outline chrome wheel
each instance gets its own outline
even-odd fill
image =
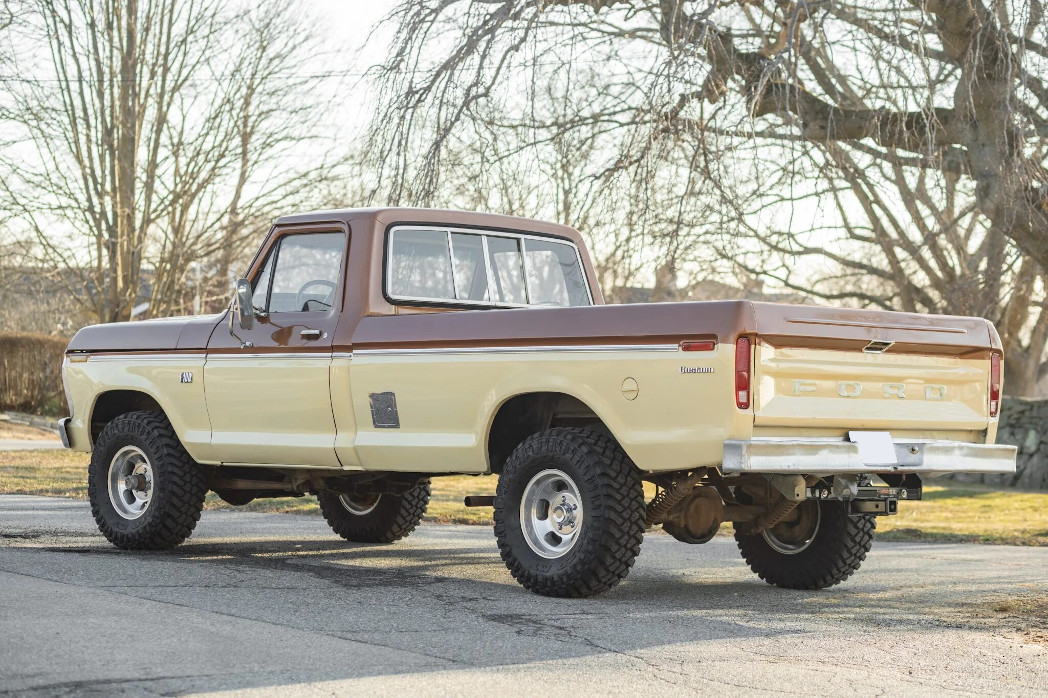
[[[355,515],[366,515],[375,509],[381,497],[379,494],[363,495],[351,495],[343,494],[339,496],[339,501],[346,510]]]
[[[117,514],[128,521],[140,518],[149,507],[154,489],[153,467],[143,451],[134,446],[126,446],[117,452],[110,463],[108,475],[108,491],[110,500]]]
[[[525,540],[530,548],[537,554],[548,559],[559,558],[570,550],[578,538],[583,522],[583,509],[578,488],[569,476],[560,470],[551,469],[538,472],[524,488],[520,509],[520,521]]]
[[[814,540],[818,532],[821,520],[821,509],[817,501],[807,501],[800,504],[788,518],[771,528],[765,530],[762,534],[768,545],[776,551],[785,555],[793,555],[801,552],[809,547]]]

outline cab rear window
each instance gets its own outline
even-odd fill
[[[393,300],[428,303],[501,307],[554,306],[592,306],[592,300],[577,248],[571,243],[535,236],[483,231],[469,231],[432,227],[403,226],[391,229],[388,245],[386,277],[386,293]]]

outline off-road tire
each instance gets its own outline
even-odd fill
[[[105,427],[94,445],[88,476],[88,492],[93,516],[102,534],[118,548],[130,550],[165,550],[177,546],[190,536],[199,520],[208,486],[205,470],[191,458],[184,448],[167,418],[162,412],[139,411],[121,414]],[[138,447],[149,460],[153,473],[152,496],[148,507],[138,519],[127,519],[117,513],[110,499],[108,487],[109,467],[116,453],[128,445]]]
[[[558,597],[585,597],[611,589],[626,577],[640,551],[644,530],[645,506],[642,484],[637,468],[612,436],[595,430],[574,428],[553,428],[527,437],[510,455],[499,478],[494,506],[495,533],[502,558],[513,576],[524,588],[543,595]],[[535,475],[547,469],[557,469],[570,477],[578,488],[584,513],[577,540],[561,557],[551,559],[540,556],[527,544],[521,523],[521,507],[524,490]]]
[[[354,514],[344,506],[338,492],[324,491],[317,495],[322,514],[333,531],[349,542],[388,544],[408,536],[421,521],[426,511],[431,493],[430,478],[422,478],[411,488],[401,495],[382,494],[374,508],[366,514]]]
[[[769,584],[784,588],[814,590],[830,587],[844,581],[859,568],[872,546],[876,523],[874,515],[848,516],[846,503],[838,501],[817,501],[821,510],[819,528],[807,548],[793,554],[785,554],[773,548],[761,534],[751,535],[744,534],[745,524],[735,523],[735,539],[743,557],[753,572]]]

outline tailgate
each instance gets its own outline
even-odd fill
[[[922,431],[964,431],[985,430],[990,422],[989,407],[990,353],[1000,351],[999,340],[989,323],[981,319],[754,303],[757,337],[754,353],[754,425],[758,427],[788,427]]]

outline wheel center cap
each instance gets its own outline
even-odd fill
[[[124,482],[127,489],[134,491],[145,491],[147,483],[145,476],[140,473],[135,473],[125,477]]]
[[[562,493],[559,497],[554,500],[550,515],[558,532],[562,534],[569,534],[573,532],[576,526],[576,513],[578,506],[576,499],[569,494]]]

